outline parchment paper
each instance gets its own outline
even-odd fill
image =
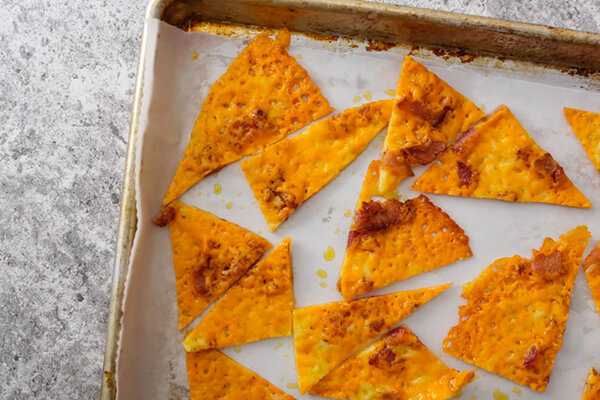
[[[186,145],[194,122],[210,86],[226,69],[248,40],[216,36],[203,33],[185,33],[156,20],[147,20],[149,43],[146,62],[142,112],[137,145],[137,185],[138,227],[127,286],[117,377],[118,399],[188,399],[184,350],[180,343],[184,334],[177,332],[176,292],[168,229],[152,226],[151,219],[157,211]],[[542,204],[525,204],[431,195],[432,201],[446,211],[469,235],[475,257],[389,286],[373,293],[380,294],[454,282],[454,286],[403,321],[446,365],[463,370],[471,366],[442,352],[442,341],[451,326],[456,325],[462,284],[473,279],[496,258],[518,254],[530,258],[532,248],[539,248],[546,236],[555,238],[580,224],[587,224],[594,237],[586,254],[600,237],[600,178],[564,118],[562,106],[600,110],[600,94],[577,87],[578,81],[553,72],[497,70],[479,65],[451,63],[439,58],[423,60],[425,65],[487,111],[506,103],[539,145],[551,153],[564,168],[567,174],[597,208],[585,210]],[[385,131],[373,140],[367,150],[336,179],[304,204],[274,233],[270,233],[238,164],[231,165],[193,187],[180,199],[260,234],[276,245],[287,236],[292,237],[292,246],[296,303],[298,307],[341,300],[335,285],[343,258],[350,219],[369,160],[379,158]],[[328,43],[293,35],[289,53],[295,56],[334,107],[339,111],[366,102],[364,94],[369,90],[373,100],[389,98],[384,92],[396,86],[404,50],[397,48],[387,52],[366,52],[362,47],[351,49],[341,43]],[[547,393],[537,393],[521,386],[523,399],[575,399],[580,395],[588,368],[592,365],[600,366],[600,319],[594,307],[584,275],[581,270],[576,281],[563,347],[558,355]],[[223,350],[226,354],[295,397],[299,397],[291,337],[263,341]],[[517,399],[512,390],[517,384],[478,369],[479,380],[465,388],[462,399],[490,399],[495,388]],[[414,178],[401,184],[399,192],[413,198],[419,194],[408,189]],[[336,251],[334,260],[326,261],[323,255],[329,245]],[[315,272],[324,269],[329,275],[323,280]],[[220,195],[213,191],[215,184],[223,186]]]

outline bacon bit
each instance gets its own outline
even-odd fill
[[[523,363],[523,368],[528,369],[532,368],[537,358],[538,354],[537,348],[534,346],[530,348],[530,349],[526,354]]]
[[[457,166],[458,168],[457,173],[460,180],[461,181],[459,186],[466,186],[470,185],[473,175],[472,171],[469,166],[465,164],[460,161],[457,161]]]
[[[347,241],[347,248],[350,248],[352,245],[361,235],[359,232],[352,230],[349,233]]]
[[[383,348],[369,359],[369,364],[378,368],[385,368],[391,366],[396,358],[396,354],[392,350],[385,345]]]
[[[432,126],[435,128],[439,127],[443,122],[444,121],[447,114],[451,109],[449,106],[445,106],[442,111],[442,112],[436,115],[432,120]]]
[[[398,154],[394,154],[387,152],[383,155],[383,160],[382,165],[386,167],[390,167],[396,170],[398,175],[415,176],[408,162],[405,157],[404,153]]]
[[[557,163],[549,153],[545,153],[542,157],[535,160],[533,164],[536,169],[542,174],[552,176],[553,182],[557,184],[561,182],[565,177],[564,169]]]
[[[385,321],[383,319],[379,319],[375,321],[374,321],[369,324],[369,328],[374,331],[380,331],[383,327],[385,325]]]
[[[442,110],[438,112],[434,112],[430,109],[423,102],[419,101],[412,100],[405,97],[402,101],[398,102],[396,106],[400,109],[407,111],[421,119],[431,122],[432,126],[435,128],[439,127],[443,122],[447,114],[452,109],[448,106],[445,106]]]
[[[600,269],[600,247],[596,248],[594,248],[590,253],[586,259],[584,263],[584,269],[587,274],[589,274],[596,270],[596,269]]]
[[[153,219],[152,222],[156,225],[160,227],[164,227],[165,226],[175,219],[176,213],[176,211],[174,207],[168,206],[168,207],[161,209],[158,213]]]
[[[385,229],[391,225],[407,221],[412,214],[409,202],[404,203],[395,199],[390,199],[383,203],[374,201],[363,202],[360,208],[356,213],[354,217],[355,231],[360,234],[362,234]]]
[[[434,141],[430,143],[417,146],[407,149],[407,153],[415,159],[419,164],[424,165],[428,164],[432,162],[447,148],[446,143],[439,141]]]
[[[469,139],[469,138],[473,136],[477,133],[477,129],[475,127],[470,129],[463,133],[462,134],[454,143],[452,147],[452,151],[455,153],[461,153],[465,150],[463,146]]]
[[[206,278],[203,273],[203,268],[201,267],[193,270],[191,275],[192,277],[192,283],[195,290],[198,294],[205,294],[209,293],[209,291],[206,285]]]
[[[532,261],[531,265],[532,269],[535,273],[542,274],[548,274],[552,275],[557,274],[564,274],[566,271],[565,267],[561,259],[561,254],[556,251],[549,255],[546,255],[542,253],[538,254]]]

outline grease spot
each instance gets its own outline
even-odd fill
[[[304,57],[300,54],[297,54],[296,57],[297,60],[300,60]]]
[[[338,234],[340,231],[339,227],[338,229],[337,227],[334,232],[334,234]]]
[[[199,55],[195,50],[192,54],[192,59],[194,60],[198,59]]]
[[[298,389],[298,384],[296,383],[287,383],[286,387],[289,389]]]
[[[236,353],[240,353],[242,350],[242,348],[240,347],[235,347],[233,351]]]
[[[495,400],[509,400],[509,396],[502,392],[498,389],[496,387],[493,392],[493,396]]]
[[[277,349],[283,346],[283,344],[284,343],[281,342],[277,343],[274,347],[274,349]]]
[[[367,101],[371,101],[372,99],[372,95],[370,91],[365,91],[363,95],[364,97]]]
[[[327,286],[326,282],[322,281],[321,280],[320,285],[322,288],[326,288]]]
[[[231,209],[233,206],[233,201],[232,203],[231,201],[227,203],[226,207],[227,209]]]
[[[318,269],[316,272],[318,276],[324,279],[328,276],[327,272],[326,271],[322,269]]]
[[[351,209],[350,211],[349,209],[345,211],[344,216],[346,217],[350,217],[351,213]]]
[[[215,184],[213,189],[214,193],[218,195],[221,194],[222,190],[222,188],[221,184]]]
[[[361,98],[359,97],[361,96],[354,96],[352,100],[355,104],[356,103],[359,102]]]
[[[394,97],[395,97],[396,93],[396,90],[392,89],[387,89],[389,90],[385,90],[384,93],[389,96]]]
[[[519,396],[523,393],[522,392],[521,388],[517,387],[513,387],[512,390],[515,393]]]
[[[335,257],[335,253],[334,249],[330,246],[329,245],[325,251],[323,256],[326,261],[332,261]]]

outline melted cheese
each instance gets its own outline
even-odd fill
[[[389,127],[384,145],[383,156],[384,162],[379,184],[379,191],[386,194],[405,178],[412,175],[411,167],[417,164],[406,156],[405,150],[435,141],[448,142],[454,140],[459,133],[466,130],[472,124],[484,116],[483,112],[473,103],[411,57],[407,55],[404,59],[395,98]],[[407,103],[416,104],[421,112],[419,115],[401,105]],[[431,118],[439,120],[434,122]],[[388,160],[394,160],[391,164]]]
[[[338,302],[295,309],[293,315],[293,326],[295,359],[299,379],[298,381],[301,394],[305,393],[337,365],[357,350],[390,328],[399,321],[451,285],[441,286],[379,296],[363,298],[348,302]]]
[[[590,159],[598,171],[600,172],[600,114],[568,108],[564,107],[564,112],[565,116],[573,131],[581,143]]]
[[[249,269],[244,276],[221,297],[215,305],[185,339],[182,344],[188,352],[192,352],[210,348],[220,348],[243,344],[271,337],[290,336],[292,331],[292,311],[294,307],[293,279],[290,256],[290,238],[286,239],[264,259]]]
[[[410,189],[433,193],[480,198],[491,198],[509,201],[552,203],[575,207],[590,208],[591,204],[564,174],[556,183],[552,171],[548,172],[536,166],[544,160],[555,163],[551,156],[537,145],[505,105],[498,111],[492,114],[477,126],[475,131],[460,139],[439,158],[440,163],[433,164],[414,184]],[[460,177],[461,167],[466,169],[473,176],[466,180]]]
[[[592,251],[586,258],[583,264],[584,271],[594,300],[597,308],[598,313],[600,314],[600,244],[599,242]]]
[[[546,237],[541,249],[533,251],[533,258],[528,260],[518,256],[500,259],[491,264],[478,278],[464,286],[463,296],[468,302],[459,309],[459,324],[451,329],[444,341],[444,351],[451,355],[538,391],[545,391],[548,384],[556,355],[560,348],[570,306],[571,293],[584,250],[591,235],[585,226],[581,226],[560,237],[558,242]],[[545,265],[543,260],[555,260],[554,264]]]
[[[411,217],[400,221],[383,229],[359,235],[348,247],[340,273],[339,286],[342,296],[348,300],[357,296],[421,273],[435,269],[472,256],[468,238],[462,229],[444,212],[425,196],[422,195],[403,203],[409,207]],[[351,230],[351,236],[357,233]]]
[[[256,152],[329,113],[333,110],[306,72],[283,48],[289,44],[289,32],[284,30],[277,40],[272,40],[265,34],[258,35],[231,64],[223,75],[212,85],[191,133],[191,138],[163,202],[165,206],[207,175],[245,156]]]
[[[588,375],[581,400],[600,400],[600,375],[592,366],[588,374]]]
[[[175,218],[169,223],[177,290],[177,303],[179,310],[179,329],[181,330],[203,311],[208,305],[224,292],[246,272],[264,253],[271,245],[268,241],[253,233],[236,225],[220,219],[209,213],[184,204],[179,201],[175,201],[168,206],[175,210]]]
[[[244,161],[240,164],[263,214],[271,230],[275,230],[300,205],[331,181],[363,151],[376,134],[384,128],[390,117],[392,100],[384,100],[349,109],[339,114],[316,123],[308,128],[304,133],[271,146],[259,154]]]
[[[446,399],[455,395],[476,377],[473,371],[460,372],[446,366],[430,352],[420,340],[405,326],[400,326],[354,355],[335,368],[311,389],[311,394],[335,399],[372,400],[400,399],[405,400],[425,400]]]
[[[248,400],[294,400],[294,398],[279,389],[252,371],[247,369],[217,350],[205,350],[200,352],[186,353],[187,374],[189,383],[191,400],[212,400],[216,399],[231,400],[243,399]]]

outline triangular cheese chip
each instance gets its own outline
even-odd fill
[[[174,201],[166,209],[170,215],[169,223],[174,266],[177,288],[177,303],[179,310],[179,329],[183,328],[204,311],[207,306],[224,292],[244,274],[271,246],[269,242],[247,230],[199,209]]]
[[[413,175],[411,168],[416,165],[424,165],[433,161],[459,133],[466,130],[475,122],[484,116],[483,112],[473,103],[408,55],[406,55],[403,62],[390,122],[383,150],[383,163],[379,186],[380,193],[386,193],[392,190],[405,178]]]
[[[480,198],[491,198],[509,201],[551,203],[575,207],[590,208],[591,204],[567,177],[562,167],[546,152],[537,145],[506,106],[489,115],[475,127],[461,136],[439,159],[440,163],[434,163],[415,183],[410,189],[433,193]]]
[[[580,226],[561,236],[558,242],[546,237],[541,250],[533,250],[533,258],[527,259],[517,256],[496,260],[473,281],[465,285],[463,295],[468,303],[459,309],[459,324],[451,329],[444,343],[444,351],[451,355],[538,391],[545,391],[550,378],[556,355],[560,349],[569,311],[572,288],[581,262],[582,255],[591,235],[585,226]]]
[[[283,48],[289,44],[289,33],[285,32],[274,41],[265,34],[257,35],[231,64],[223,75],[212,85],[193,128],[190,141],[163,201],[165,206],[209,174],[245,156],[256,152],[329,113],[333,110],[306,72]]]
[[[600,172],[600,114],[565,107],[564,112],[565,116],[573,131],[580,141],[590,159],[598,171]]]
[[[591,367],[588,375],[581,400],[600,400],[600,374],[594,369],[596,368]]]
[[[205,350],[200,352],[186,353],[187,373],[191,400],[212,400],[216,399],[229,400],[294,400],[294,397],[287,394],[253,372],[228,357],[217,350]]]
[[[370,200],[361,194],[362,201],[358,206],[348,238],[346,253],[342,267],[338,286],[343,297],[348,300],[357,296],[410,277],[472,256],[468,238],[463,231],[446,213],[436,206],[424,195],[404,201],[389,199],[383,202]],[[370,166],[363,188],[363,193],[373,186],[368,181],[377,177],[376,170],[378,163],[374,162]]]
[[[339,114],[316,123],[308,128],[305,132],[292,138],[284,140],[268,148],[255,156],[244,161],[240,164],[263,214],[271,230],[275,230],[300,205],[332,180],[362,152],[377,133],[383,129],[389,120],[391,112],[392,100],[385,100],[365,104],[360,107],[348,109]]]
[[[476,377],[473,371],[460,372],[446,366],[405,326],[400,326],[389,332],[335,368],[310,390],[310,394],[337,399],[364,400],[362,399],[378,400],[399,399],[406,400],[428,400],[447,399],[455,395]]]
[[[451,285],[440,286],[359,299],[348,302],[344,301],[295,309],[293,317],[293,327],[295,358],[299,381],[298,381],[301,394],[305,393],[336,366],[353,353],[410,314],[423,304],[439,294]]]
[[[583,264],[583,266],[588,283],[599,314],[600,314],[600,242],[596,246],[586,258]]]
[[[214,306],[193,330],[188,334],[183,342],[186,351],[191,352],[212,348],[220,348],[247,343],[273,337],[290,336],[292,332],[292,313],[294,306],[293,279],[290,257],[290,238],[286,239],[265,258],[249,269],[244,276],[221,297]]]

